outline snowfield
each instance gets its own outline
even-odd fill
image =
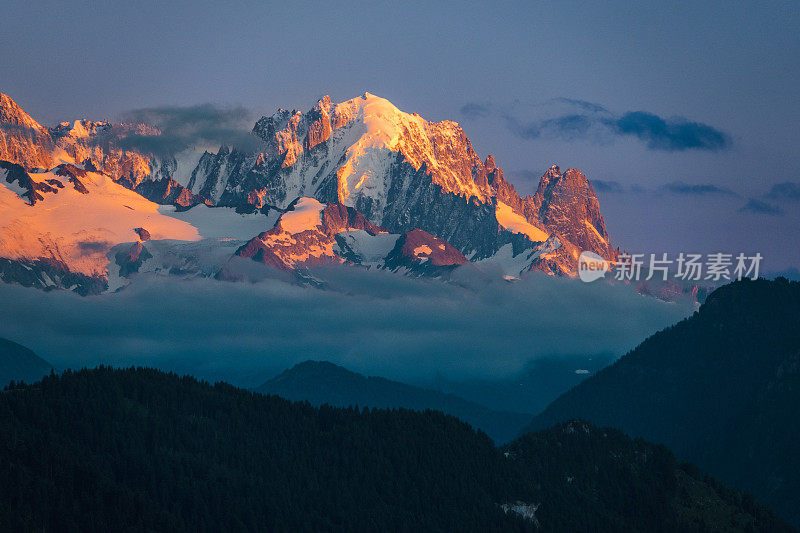
[[[185,211],[179,211],[173,206],[158,206],[158,212],[164,215],[187,223],[193,226],[203,238],[214,239],[228,239],[244,241],[249,239],[256,235],[273,227],[280,214],[277,210],[271,210],[267,216],[260,213],[246,214],[237,214],[234,208],[226,207],[208,207],[204,203]]]
[[[198,241],[202,235],[189,223],[160,213],[158,205],[116,183],[105,175],[89,172],[79,180],[89,191],[87,195],[78,191],[66,177],[47,172],[34,175],[37,182],[53,180],[64,185],[54,193],[44,193],[44,199],[32,206],[20,196],[18,191],[3,180],[0,184],[0,256],[11,259],[26,260],[49,258],[67,263],[71,271],[89,275],[106,275],[108,263],[107,253],[115,244],[138,241],[134,228],[140,227],[148,230],[153,240],[171,239],[185,241]]]

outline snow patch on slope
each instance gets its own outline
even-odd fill
[[[590,221],[584,219],[584,223],[588,229],[594,233],[601,242],[607,242],[606,240],[597,229]]]
[[[499,224],[503,228],[515,233],[527,235],[532,242],[544,242],[548,237],[547,233],[529,223],[524,217],[514,212],[510,206],[498,200],[495,213]]]
[[[341,242],[341,246],[338,242],[334,249],[336,253],[348,258],[351,254],[358,259],[359,264],[367,266],[382,266],[385,262],[387,255],[392,251],[396,244],[399,234],[383,233],[373,235],[363,230],[352,230],[350,231],[344,231],[337,234],[337,240]]]
[[[417,257],[426,257],[432,254],[432,249],[427,245],[423,245],[416,247],[413,251],[414,255]]]
[[[313,230],[322,224],[322,217],[321,212],[326,206],[314,198],[303,197],[298,200],[294,206],[294,209],[286,212],[279,218],[279,224],[284,231],[292,235],[308,230]]]
[[[200,160],[205,151],[194,148],[190,148],[175,155],[175,169],[171,177],[177,183],[187,188],[191,180],[193,171],[197,168]],[[200,187],[196,187],[194,192],[198,191]]]
[[[510,242],[501,247],[496,254],[488,258],[474,262],[475,266],[484,271],[498,271],[507,279],[519,277],[522,273],[530,270],[533,262],[558,249],[562,245],[556,236],[552,236],[544,242],[532,248],[527,249],[515,255],[514,254],[513,246]]]

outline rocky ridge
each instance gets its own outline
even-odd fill
[[[181,154],[163,155],[148,152],[130,141],[164,134],[157,128],[143,124],[115,124],[85,120],[65,122],[49,129],[41,126],[5,94],[0,101],[0,160],[4,161],[4,181],[34,207],[48,193],[55,194],[65,186],[89,194],[81,179],[88,172],[102,175],[156,203],[186,210],[198,205],[235,208],[240,212],[290,212],[302,197],[324,204],[324,220],[332,220],[336,211],[355,226],[324,225],[288,245],[277,225],[249,241],[237,254],[283,269],[303,268],[322,263],[352,263],[396,269],[427,263],[426,269],[440,272],[468,262],[500,262],[510,277],[529,269],[560,275],[574,276],[580,251],[591,250],[610,260],[616,257],[591,183],[579,170],[551,167],[543,176],[535,195],[520,197],[491,155],[481,161],[460,125],[452,121],[430,122],[416,114],[402,112],[387,100],[367,93],[360,97],[336,104],[324,96],[307,112],[281,110],[258,120],[251,132],[261,145],[252,153],[225,146],[197,156],[195,164],[184,161]],[[413,251],[431,249],[427,256]]]

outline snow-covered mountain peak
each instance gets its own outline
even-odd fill
[[[474,262],[501,256],[514,277],[522,270],[537,269],[557,274],[574,275],[580,251],[591,250],[610,260],[615,257],[593,188],[584,175],[574,168],[563,172],[555,164],[544,173],[535,195],[521,197],[491,154],[481,160],[460,125],[452,121],[433,122],[401,109],[385,98],[368,93],[336,104],[326,95],[305,112],[281,109],[258,120],[251,133],[263,142],[251,150],[223,147],[194,148],[175,153],[151,153],[125,138],[164,135],[157,128],[143,124],[116,124],[79,120],[44,129],[5,95],[1,100],[0,159],[22,167],[5,172],[5,182],[32,205],[43,200],[46,208],[61,191],[56,181],[69,188],[69,195],[79,194],[84,172],[96,173],[154,202],[175,206],[175,214],[208,206],[233,208],[239,214],[270,216],[270,225],[239,254],[284,269],[329,262],[365,262],[365,257],[384,257],[393,235],[408,236],[386,268],[414,268],[419,264],[438,266],[459,264],[463,256]],[[146,246],[158,257],[157,253],[163,239],[155,239]],[[128,228],[108,242],[128,242]],[[210,266],[227,250],[216,247]],[[187,272],[186,264],[161,269]],[[211,268],[191,266],[195,271],[210,272]],[[447,243],[443,251],[437,238]]]
[[[0,93],[0,123],[17,126],[25,127],[37,130],[44,130],[44,128],[18,105],[14,100],[4,93]]]
[[[52,163],[54,152],[56,148],[47,130],[29,115],[12,99],[8,95],[0,93],[0,159],[21,164],[28,168],[39,167],[47,167]]]
[[[367,92],[363,96],[336,105],[334,109],[334,121],[335,125],[358,123],[362,130],[361,135],[347,150],[347,160],[338,171],[339,185],[339,198],[342,203],[353,205],[351,195],[363,187],[377,187],[379,180],[374,174],[374,164],[371,156],[373,152],[387,151],[400,153],[416,171],[424,165],[436,183],[446,190],[467,197],[475,196],[484,201],[487,192],[479,189],[470,177],[463,173],[462,161],[448,160],[447,153],[456,153],[460,156],[467,155],[469,162],[475,164],[477,158],[462,129],[457,123],[450,121],[436,123],[427,121],[418,115],[403,112],[388,100]]]
[[[295,169],[304,174],[326,171],[335,179],[335,201],[354,207],[366,198],[378,211],[385,202],[386,193],[391,184],[386,181],[389,168],[398,155],[416,171],[421,169],[446,191],[468,198],[474,196],[484,201],[491,195],[490,191],[478,187],[472,177],[472,167],[481,163],[461,127],[453,121],[429,122],[417,114],[403,112],[388,100],[367,92],[361,96],[334,105],[328,96],[321,98],[314,107],[305,113],[281,110],[268,117],[261,117],[252,132],[266,142],[267,156],[280,163],[280,168]],[[315,195],[307,177],[300,177],[301,186],[294,190],[299,195]],[[326,160],[316,157],[312,150],[326,142]]]
[[[112,124],[106,121],[93,121],[86,119],[80,119],[73,122],[65,121],[50,130],[55,137],[69,136],[75,139],[86,139],[96,135],[102,132],[107,132],[112,128]]]

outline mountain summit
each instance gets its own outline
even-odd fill
[[[26,113],[18,104],[5,94],[0,93],[0,159],[18,163],[26,167],[49,167],[53,160],[52,156],[55,146],[47,130]]]
[[[337,202],[357,209],[372,223],[398,233],[420,228],[451,243],[470,259],[488,258],[514,239],[497,229],[520,235],[531,242],[542,242],[554,234],[569,248],[590,249],[610,259],[614,254],[592,185],[578,170],[564,172],[553,166],[545,175],[535,196],[520,197],[491,154],[482,162],[460,125],[453,121],[431,122],[414,113],[404,113],[386,99],[367,93],[362,96],[335,105],[327,95],[307,112],[279,110],[258,120],[252,132],[264,142],[262,151],[250,155],[225,149],[216,154],[205,153],[187,184],[193,193],[218,205],[286,206],[299,196],[310,196],[324,202]],[[573,272],[575,266],[562,263],[545,266],[561,274]]]
[[[322,257],[312,249],[302,249],[304,241],[323,247],[333,263],[354,262],[350,244],[390,251],[399,237],[403,254],[381,255],[380,268],[416,265],[425,249],[425,259],[446,251],[443,266],[471,263],[499,267],[505,275],[515,277],[527,269],[574,276],[580,251],[591,250],[610,260],[615,257],[593,187],[581,171],[553,166],[544,175],[534,196],[520,197],[491,154],[481,161],[460,125],[453,121],[431,122],[414,113],[403,112],[386,99],[368,93],[337,104],[326,95],[306,112],[282,110],[259,119],[251,130],[257,147],[250,151],[222,146],[216,152],[188,150],[167,154],[146,149],[166,134],[149,124],[113,124],[82,119],[45,129],[4,94],[0,118],[0,161],[5,161],[0,182],[7,190],[0,227],[8,237],[0,240],[0,258],[18,261],[56,260],[61,271],[75,271],[69,250],[80,241],[79,254],[87,250],[99,258],[80,272],[101,279],[117,276],[116,265],[102,261],[129,231],[125,228],[95,245],[79,235],[83,232],[98,235],[98,228],[71,227],[68,235],[36,213],[58,209],[66,219],[76,205],[99,202],[111,212],[132,207],[115,185],[132,191],[154,203],[174,208],[142,207],[142,211],[172,216],[201,206],[234,208],[238,214],[266,215],[261,228],[245,237],[237,230],[235,239],[261,252],[238,254],[287,269],[304,268],[320,261],[261,261],[265,257],[282,256],[270,242],[285,248],[288,241],[282,237],[264,241],[261,235],[282,233],[293,240],[292,257]],[[316,224],[293,233],[273,228],[283,213],[294,209],[300,197],[315,200],[330,214],[346,208],[348,221],[362,217],[370,234],[387,233],[396,237],[363,240],[361,234],[338,235],[342,232],[364,231],[365,225],[345,226],[314,239],[295,238],[304,231],[316,232]],[[80,181],[87,198],[79,202],[66,202],[71,195],[58,195],[66,175],[72,183]],[[145,249],[144,256],[153,259],[143,269],[186,272],[184,261],[176,270]],[[45,250],[17,244],[12,237],[24,226],[26,242],[55,242]],[[206,275],[219,272],[223,265],[216,252],[214,264],[197,267]],[[163,239],[181,239],[180,232],[153,238],[146,247],[164,247]],[[135,220],[136,226],[148,230],[147,217]],[[226,224],[238,225],[236,216],[213,215],[226,218]],[[136,271],[126,264],[119,271],[123,276]],[[426,274],[441,275],[442,269],[424,269]],[[202,240],[204,231],[195,226],[195,233]],[[0,270],[21,270],[7,265]],[[46,277],[53,279],[52,264]],[[185,215],[183,219],[209,218]]]

